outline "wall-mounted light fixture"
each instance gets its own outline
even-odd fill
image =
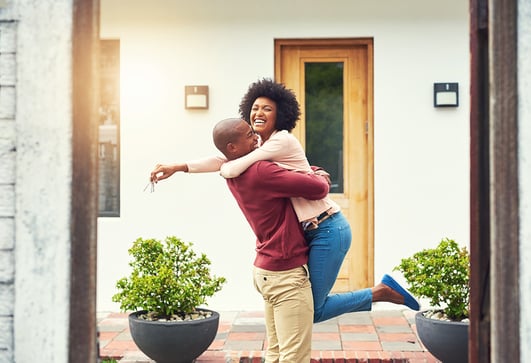
[[[194,86],[185,86],[185,109],[208,109],[209,101],[209,90],[208,86],[204,85],[201,86],[198,85]]]
[[[458,83],[434,83],[434,107],[457,107],[459,102],[458,101],[459,97],[458,96]]]

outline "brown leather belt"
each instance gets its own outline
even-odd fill
[[[333,214],[331,214],[327,211],[326,211],[322,213],[317,217],[317,223],[315,224],[312,223],[307,226],[305,230],[308,231],[317,229],[319,224],[330,217]]]

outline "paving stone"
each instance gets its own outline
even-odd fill
[[[263,348],[263,340],[254,340],[230,341],[230,340],[226,342],[225,341],[224,350],[262,350]]]
[[[329,351],[331,350],[336,351],[340,351],[342,348],[341,342],[340,340],[334,341],[314,340],[312,340],[312,350],[316,350]]]
[[[385,326],[376,326],[376,329],[378,333],[410,333],[413,331],[409,325],[387,325]]]
[[[344,341],[378,341],[379,339],[377,334],[365,333],[345,333],[341,334],[341,339]]]
[[[369,312],[358,312],[354,313],[351,313],[345,314],[338,318],[340,324],[353,324],[368,325],[373,324],[371,316]]]
[[[381,343],[383,350],[390,351],[421,351],[422,349],[419,344],[415,343],[403,342],[381,342]]]
[[[336,324],[323,324],[319,323],[321,324],[314,324],[313,328],[313,332],[338,332],[339,330],[339,326],[336,322]]]
[[[233,325],[231,329],[231,331],[240,332],[265,332],[265,330],[266,330],[264,325]]]

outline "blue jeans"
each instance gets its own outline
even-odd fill
[[[351,245],[352,235],[351,229],[347,220],[341,212],[337,212],[319,224],[316,230],[305,231],[305,236],[310,248],[308,265],[314,304],[314,323],[321,322],[348,312],[365,311],[370,311],[372,307],[372,292],[370,288],[342,293],[329,294],[336,280],[343,261]]]

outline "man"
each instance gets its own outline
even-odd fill
[[[289,199],[294,196],[309,199],[320,199],[327,195],[329,188],[326,178],[313,174],[300,173],[289,171],[269,161],[258,161],[237,178],[227,179],[227,183],[238,204],[256,235],[256,257],[254,263],[254,282],[257,289],[263,296],[265,304],[265,315],[268,344],[266,362],[310,362],[313,315],[313,300],[307,267],[308,249],[300,224]],[[240,119],[227,119],[218,123],[213,130],[213,138],[216,146],[230,161],[248,153],[258,146],[258,138],[248,123]]]

